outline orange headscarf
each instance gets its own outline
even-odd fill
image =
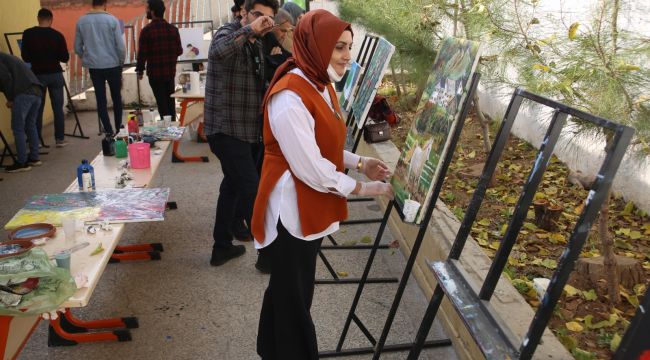
[[[288,72],[297,67],[301,69],[308,79],[312,81],[321,92],[331,82],[327,73],[327,69],[336,44],[344,30],[352,31],[351,24],[340,19],[328,11],[320,9],[307,12],[298,24],[294,31],[293,46],[293,56],[281,65],[277,70],[268,88],[264,101],[264,107],[268,100],[268,93],[276,82]]]

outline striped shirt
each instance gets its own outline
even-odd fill
[[[261,104],[265,90],[264,81],[264,59],[262,51],[262,42],[258,39],[252,43],[248,40],[252,33],[250,25],[242,26],[238,19],[221,27],[214,36],[209,49],[205,96],[204,121],[204,131],[206,135],[221,133],[251,143],[261,142],[262,119],[261,114]]]

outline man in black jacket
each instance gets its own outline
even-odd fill
[[[45,88],[36,121],[37,130],[40,136],[42,128],[42,119],[45,102],[45,92],[49,91],[54,118],[55,139],[56,147],[62,147],[68,144],[65,140],[64,129],[64,113],[63,109],[64,99],[64,88],[65,82],[60,64],[68,62],[69,54],[64,36],[58,31],[52,28],[53,14],[49,9],[43,8],[38,11],[37,19],[39,25],[28,29],[23,32],[21,51],[21,55],[24,61],[31,64],[31,69]]]
[[[31,166],[37,166],[43,164],[39,159],[39,140],[36,125],[36,119],[43,92],[41,84],[33,73],[22,60],[12,55],[0,52],[0,90],[6,97],[6,106],[11,109],[11,124],[17,152],[17,162],[5,168],[7,172],[18,172],[31,170]],[[26,150],[26,136],[29,142],[30,154]]]

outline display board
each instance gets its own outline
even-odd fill
[[[434,65],[416,112],[416,117],[407,136],[391,182],[395,194],[396,204],[407,222],[420,223],[424,214],[422,210],[427,208],[439,169],[439,162],[449,150],[450,139],[457,122],[470,80],[476,68],[480,54],[480,43],[456,38],[445,38],[439,50]]]

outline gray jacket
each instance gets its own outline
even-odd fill
[[[0,51],[0,92],[3,92],[8,101],[13,101],[17,95],[24,94],[40,95],[42,85],[33,73],[21,59],[12,55]]]
[[[100,11],[91,11],[79,19],[76,25],[76,31],[74,45],[74,50],[82,59],[83,66],[92,69],[104,69],[117,67],[122,65],[125,61],[126,51],[122,29],[119,21],[112,15],[106,12]]]

